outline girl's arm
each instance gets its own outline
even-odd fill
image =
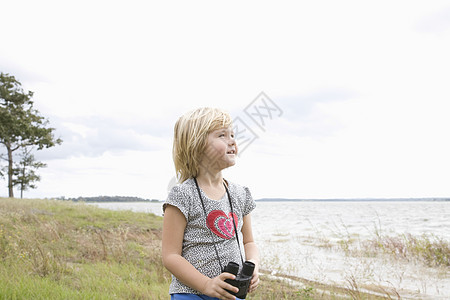
[[[186,226],[186,219],[179,209],[169,204],[165,209],[164,215],[162,241],[162,257],[164,266],[179,280],[188,286],[206,295],[213,297],[217,297],[221,299],[234,299],[236,298],[224,289],[232,291],[239,292],[237,288],[225,282],[225,279],[233,279],[236,277],[229,273],[223,273],[214,278],[210,278],[202,274],[191,264],[187,260],[181,256],[184,233]]]
[[[242,230],[244,247],[246,260],[251,261],[255,264],[255,269],[250,283],[249,292],[253,292],[257,287],[259,283],[259,252],[256,244],[253,238],[252,228],[251,223],[251,215],[249,214],[243,217],[243,225]]]

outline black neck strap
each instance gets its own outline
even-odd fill
[[[232,221],[234,226],[236,239],[237,240],[238,248],[240,254],[242,265],[244,265],[244,260],[242,254],[241,248],[240,247],[238,230],[237,229],[237,225],[235,222],[233,208],[230,193],[228,189],[227,185],[225,182],[223,183],[228,197],[229,202],[232,215]],[[236,216],[237,218],[237,215]]]
[[[244,261],[240,247],[238,229],[237,231],[237,226],[235,222],[233,208],[230,193],[227,186],[224,181],[224,186],[227,194],[230,206],[231,211],[231,215],[232,221],[234,228],[239,251],[241,258],[242,263],[244,263]],[[202,195],[201,194],[199,186],[197,181],[195,177],[194,176],[194,180],[202,206],[204,213],[205,217],[205,221],[207,219],[207,215]],[[218,252],[217,248],[216,243],[213,238],[212,232],[213,231],[209,230],[211,239],[213,243],[218,260],[219,265],[221,270],[223,271],[223,269]]]

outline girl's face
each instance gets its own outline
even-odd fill
[[[234,133],[231,127],[227,127],[212,131],[208,136],[207,143],[204,155],[201,164],[208,170],[220,171],[224,169],[234,165],[237,153],[237,147],[236,142],[234,138]]]

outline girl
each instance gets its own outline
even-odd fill
[[[256,206],[248,189],[226,180],[222,176],[222,170],[235,164],[237,150],[230,115],[218,109],[202,108],[193,111],[179,118],[175,125],[174,132],[173,157],[180,184],[172,188],[163,206],[164,214],[162,246],[162,257],[164,265],[173,275],[169,291],[172,300],[183,299],[238,299],[227,291],[237,293],[238,289],[224,281],[228,279],[235,279],[235,275],[221,271],[230,262],[239,263],[241,269],[243,260],[252,261],[255,265],[248,292],[254,291],[259,283],[258,273],[259,253],[253,238],[250,213]],[[241,257],[244,252],[245,258]]]

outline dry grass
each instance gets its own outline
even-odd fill
[[[281,274],[269,275],[269,272],[263,270],[261,275],[262,281],[257,293],[254,295],[250,295],[249,299],[286,299],[321,300],[344,299],[372,300],[387,299],[383,296],[380,296],[376,294],[371,294],[361,290],[358,286],[341,287],[317,282],[294,276]]]
[[[2,297],[13,298],[17,295],[26,298],[57,298],[105,298],[109,295],[124,299],[159,299],[162,291],[166,295],[171,275],[163,267],[160,256],[161,246],[161,218],[150,214],[103,210],[89,205],[47,200],[0,199],[0,264],[4,272],[0,272],[0,289]]]
[[[392,236],[385,236],[379,235],[375,238],[364,242],[362,247],[367,254],[373,256],[379,253],[389,254],[398,259],[403,259],[409,261],[416,261],[424,264],[430,267],[450,267],[450,243],[438,237],[431,235],[414,236],[410,234],[404,234],[406,235]]]

